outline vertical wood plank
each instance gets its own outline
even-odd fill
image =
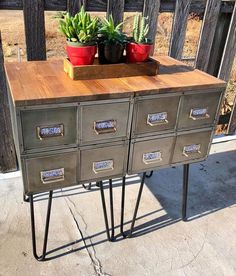
[[[195,67],[206,72],[207,70],[210,55],[213,41],[215,33],[217,22],[219,16],[221,4],[221,0],[208,0],[207,2],[203,20],[200,38],[200,43],[199,41]]]
[[[86,5],[87,3],[86,2],[88,1],[84,0],[67,0],[67,10],[70,14],[70,15],[74,16],[77,12],[78,13],[81,7],[81,6],[85,6],[84,7],[86,11]]]
[[[9,109],[7,92],[6,79],[5,72],[3,64],[4,64],[3,52],[2,48],[1,31],[0,34],[0,128],[1,132],[0,139],[0,171],[3,172],[15,171],[17,169],[17,165],[15,149],[14,144],[12,131],[11,124],[10,113]]]
[[[184,44],[186,33],[187,23],[191,2],[191,0],[177,0],[176,5],[175,12],[172,29],[171,39],[169,51],[169,55],[172,57],[180,60],[182,57],[182,55]]]
[[[107,9],[107,17],[110,14],[112,14],[115,24],[117,24],[123,21],[124,13],[124,7],[125,1],[123,0],[108,0]]]
[[[220,67],[219,69],[218,78],[228,81],[230,77],[230,75],[232,68],[236,51],[236,4],[235,2],[234,10],[232,15],[228,33],[226,41],[222,58]]]
[[[46,51],[45,30],[44,7],[44,0],[23,0],[23,9],[24,17],[25,33],[26,41],[27,55],[27,59],[30,60],[45,60],[46,58]]]
[[[160,8],[160,0],[144,0],[143,12],[143,16],[148,17],[149,29],[148,38],[155,42],[155,40],[157,29],[158,16]]]

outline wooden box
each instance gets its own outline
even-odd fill
[[[147,75],[148,76],[156,76],[159,72],[159,62],[151,58],[149,58],[146,62],[130,63],[106,64],[99,64],[97,57],[93,65],[87,65],[73,66],[67,57],[64,61],[64,70],[72,80],[78,80],[99,79],[116,78],[127,77]]]

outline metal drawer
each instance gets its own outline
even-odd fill
[[[77,110],[76,106],[72,106],[68,107],[63,107],[42,109],[22,110],[20,113],[21,119],[22,133],[23,147],[22,151],[35,151],[48,150],[54,148],[58,148],[65,147],[71,145],[76,145],[77,139],[77,130],[76,125],[77,119]]]
[[[110,144],[103,144],[99,146],[93,146],[95,147],[90,146],[82,147],[80,153],[80,158],[81,170],[79,174],[80,176],[80,181],[82,182],[94,180],[98,180],[117,177],[120,177],[126,174],[127,166],[128,146],[128,142],[117,142]]]
[[[211,141],[212,130],[205,130],[207,131],[194,132],[190,133],[180,134],[177,137],[174,152],[172,163],[186,162],[198,159],[203,159],[207,157],[210,143]]]
[[[135,102],[134,109],[134,122],[132,132],[132,136],[134,137],[146,134],[163,131],[171,130],[175,129],[178,111],[179,106],[180,96],[169,96],[167,97],[160,96],[156,97],[146,97],[140,98]]]
[[[100,101],[84,103],[81,103],[80,120],[81,128],[80,126],[81,135],[80,133],[81,140],[81,144],[92,144],[102,142],[106,140],[115,139],[126,139],[129,137],[131,120],[130,107],[130,102],[128,98],[123,100],[115,101]]]
[[[186,95],[183,96],[181,105],[178,125],[178,129],[194,128],[199,127],[205,127],[212,126],[214,122],[218,108],[221,97],[221,91],[217,92],[201,93],[196,94]]]
[[[61,188],[77,184],[76,175],[77,169],[76,171],[77,163],[78,151],[72,151],[58,154],[42,156],[38,156],[31,158],[23,159],[23,170],[25,189],[25,193],[37,193],[54,189]]]
[[[129,174],[138,173],[142,171],[145,171],[165,166],[170,165],[172,154],[175,141],[175,136],[163,137],[158,136],[148,140],[146,139],[139,139],[139,141],[132,141],[128,172]]]

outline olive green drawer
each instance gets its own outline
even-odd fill
[[[41,109],[23,110],[20,112],[22,132],[22,138],[23,146],[22,151],[25,152],[46,150],[50,150],[54,148],[61,148],[66,147],[77,144],[77,109],[74,105],[70,107],[47,108]]]
[[[185,163],[199,159],[203,159],[207,157],[209,151],[210,141],[211,143],[212,130],[210,129],[208,130],[203,130],[205,131],[200,130],[196,132],[186,132],[182,134],[180,132],[177,137],[174,151],[172,163]]]
[[[128,144],[127,142],[118,142],[110,144],[109,143],[98,146],[93,147],[89,146],[81,147],[80,152],[80,174],[79,172],[81,182],[96,180],[107,179],[109,178],[120,177],[126,174],[127,168]]]
[[[37,193],[70,186],[77,184],[77,172],[78,162],[77,164],[78,156],[78,152],[76,149],[75,151],[53,154],[48,154],[44,156],[39,156],[27,158],[22,160],[23,164],[23,170],[25,189],[25,193]]]
[[[215,119],[218,108],[221,99],[222,91],[217,91],[219,92],[200,93],[188,95],[184,95],[181,102],[180,115],[179,113],[178,129],[188,129],[201,128],[211,126],[214,124]]]
[[[131,120],[130,107],[130,99],[120,101],[99,101],[95,102],[81,103],[80,112],[80,132],[81,144],[94,144],[101,143],[105,141],[126,139],[129,137]]]
[[[171,164],[171,160],[175,141],[175,136],[171,136],[165,137],[158,136],[151,139],[139,139],[136,141],[132,140],[129,164],[128,174],[138,173],[142,171],[146,171],[159,168],[160,167],[167,166]]]
[[[164,131],[174,131],[176,126],[177,117],[180,99],[180,96],[172,96],[164,97],[157,96],[155,97],[145,97],[139,98],[135,100],[134,109],[134,119],[132,131],[132,136],[136,137],[152,133]]]

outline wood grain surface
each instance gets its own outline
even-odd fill
[[[166,56],[154,58],[160,63],[160,74],[156,76],[146,76],[108,79],[88,80],[82,80],[74,81],[69,78],[63,70],[63,60],[40,61],[5,63],[6,73],[12,95],[13,100],[16,106],[56,103],[64,103],[91,100],[111,99],[131,96],[135,94],[140,95],[186,91],[194,89],[200,91],[210,88],[225,87],[225,82],[198,70],[195,70],[181,62]]]

